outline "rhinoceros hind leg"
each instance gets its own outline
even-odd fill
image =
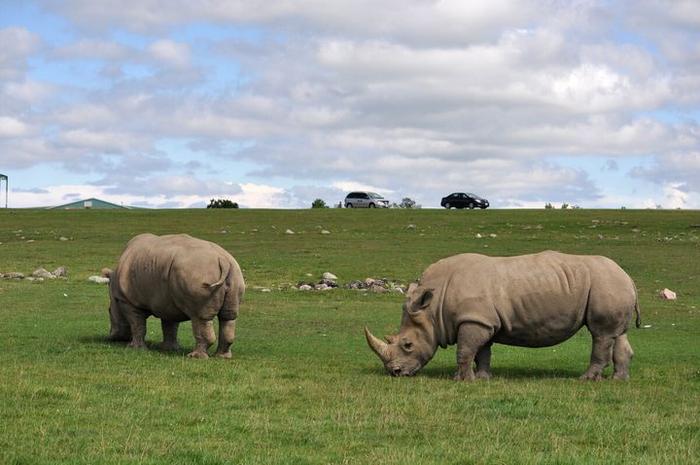
[[[179,323],[178,321],[161,320],[161,324],[163,335],[163,342],[160,347],[164,350],[178,350],[180,347],[177,338]]]
[[[213,327],[213,322],[210,320],[201,320],[193,317],[192,322],[192,327],[194,336],[196,343],[194,350],[188,354],[188,357],[204,359],[208,358],[207,350],[215,341],[215,335]]]
[[[216,356],[222,358],[232,358],[230,347],[234,340],[235,334],[236,320],[226,320],[219,317],[219,338],[216,352]]]
[[[630,345],[626,334],[622,334],[615,339],[613,351],[613,358],[614,370],[613,379],[622,380],[629,380],[629,367],[630,361],[634,354],[631,345]]]
[[[593,342],[590,363],[588,369],[581,377],[582,380],[590,380],[597,381],[602,379],[602,373],[604,369],[611,361],[614,338],[609,336],[593,336]]]
[[[127,347],[141,349],[146,348],[145,340],[146,330],[146,324],[147,314],[140,310],[124,302],[120,302],[121,309],[129,324],[131,331],[131,341]]]
[[[476,371],[475,375],[476,379],[484,379],[488,380],[491,376],[490,364],[491,360],[491,345],[492,344],[488,343],[480,349],[476,355]]]
[[[464,381],[473,381],[476,377],[472,367],[475,357],[485,345],[487,345],[493,336],[493,330],[478,324],[464,323],[459,326],[458,335],[457,362],[457,371],[454,377],[455,380]],[[490,351],[482,354],[483,359],[481,361],[482,365],[490,355]]]

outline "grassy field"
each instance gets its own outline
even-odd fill
[[[40,282],[0,280],[0,463],[277,464],[477,464],[698,464],[700,447],[700,227],[699,211],[568,210],[539,211],[349,210],[294,210],[74,211],[0,210],[0,273],[67,266],[70,279]],[[290,286],[330,270],[341,282],[382,276],[409,283],[436,259],[466,251],[505,256],[547,250],[610,256],[634,278],[639,290],[644,328],[629,331],[635,353],[630,382],[581,382],[577,379],[587,366],[591,341],[585,329],[563,345],[540,349],[494,346],[492,381],[461,384],[450,380],[455,368],[454,348],[443,350],[414,378],[389,378],[363,339],[362,327],[366,324],[378,335],[397,331],[403,297],[397,293],[371,294],[348,290],[301,292]],[[104,266],[113,266],[128,238],[145,231],[157,234],[183,232],[219,243],[238,258],[249,286],[239,319],[233,360],[191,360],[184,356],[193,343],[190,324],[180,325],[181,352],[135,351],[103,340],[108,330],[107,287],[86,281]],[[148,337],[153,347],[161,339],[159,321],[150,319]],[[656,295],[664,286],[678,292],[678,301],[662,301]]]

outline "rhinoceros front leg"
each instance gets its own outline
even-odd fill
[[[602,379],[602,375],[603,369],[611,362],[614,337],[608,336],[593,336],[592,349],[590,363],[588,369],[581,377],[582,380],[590,380],[597,381]]]
[[[232,358],[230,347],[234,340],[235,334],[236,320],[226,320],[219,317],[219,335],[218,346],[216,352],[216,357],[227,358]]]
[[[490,343],[489,342],[493,336],[493,331],[481,325],[472,323],[464,323],[459,327],[458,334],[457,363],[457,371],[454,377],[454,380],[471,381],[476,378],[472,365],[477,354],[481,351],[480,377],[484,377],[484,368],[487,373],[490,366],[490,348],[486,351],[481,350]]]
[[[177,339],[178,330],[179,322],[175,321],[163,320],[162,318],[161,324],[163,335],[163,342],[161,346],[162,350],[179,350],[179,345]]]
[[[192,318],[192,325],[193,333],[196,343],[194,350],[188,354],[188,357],[199,358],[205,359],[209,357],[207,353],[209,347],[215,342],[215,334],[212,320],[204,320],[197,318]]]

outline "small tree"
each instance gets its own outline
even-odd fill
[[[416,207],[416,202],[410,198],[406,197],[404,198],[403,198],[398,206],[400,208],[411,209]]]
[[[209,205],[205,208],[216,208],[235,209],[239,208],[239,204],[228,199],[211,199]]]
[[[328,208],[327,204],[325,202],[323,199],[317,198],[312,203],[311,207],[312,209],[317,208]]]
[[[549,202],[547,203],[546,203],[544,208],[547,209],[552,209],[554,208],[552,204]]]
[[[567,203],[562,203],[561,208],[562,209],[567,209],[569,208],[569,204]]]

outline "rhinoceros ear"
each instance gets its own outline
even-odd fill
[[[418,301],[419,303],[419,307],[423,309],[424,308],[428,307],[432,301],[433,297],[433,289],[426,289],[422,294],[419,299]]]
[[[409,312],[416,313],[425,309],[431,304],[434,294],[434,289],[426,289],[421,291],[420,290],[420,295],[413,301],[412,305],[409,305]]]

